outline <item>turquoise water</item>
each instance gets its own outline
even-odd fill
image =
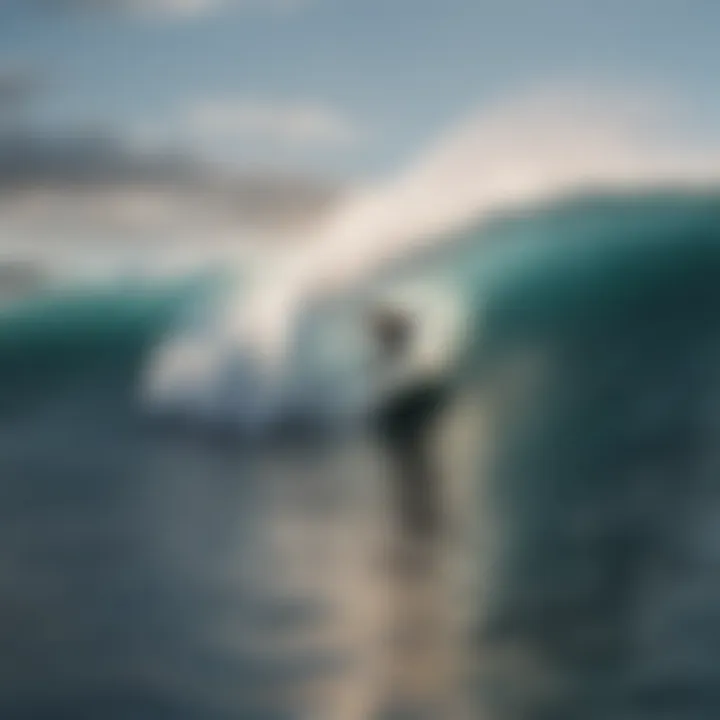
[[[496,273],[468,363],[468,376],[477,384],[489,443],[475,470],[478,574],[476,639],[479,661],[473,682],[478,709],[489,717],[696,718],[715,713],[718,706],[718,567],[720,494],[717,447],[720,332],[720,232],[717,200],[710,195],[615,200],[578,206],[545,218],[540,244],[531,240],[515,262]]]
[[[26,403],[32,397],[39,397],[86,373],[123,372],[138,375],[148,354],[174,326],[188,309],[210,297],[218,282],[202,276],[150,286],[145,284],[120,283],[87,287],[71,287],[48,290],[0,309],[0,387],[5,397],[5,408],[11,405],[11,400],[16,397],[20,403]]]

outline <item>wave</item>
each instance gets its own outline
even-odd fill
[[[263,432],[289,421],[336,428],[363,420],[381,396],[394,386],[434,372],[456,377],[462,368],[472,372],[471,350],[482,343],[482,328],[491,302],[530,267],[563,267],[563,257],[581,250],[594,260],[645,240],[694,236],[701,226],[712,236],[717,224],[719,151],[657,126],[656,118],[671,116],[633,98],[629,100],[547,93],[486,109],[446,133],[404,171],[351,194],[308,238],[301,238],[280,257],[236,267],[213,284],[214,292],[177,290],[183,283],[158,277],[143,283],[108,283],[103,290],[53,291],[17,305],[0,319],[0,362],[7,373],[39,377],[57,367],[81,366],[90,356],[100,363],[124,356],[123,342],[139,371],[137,392],[145,409],[207,421],[231,422],[246,431]],[[368,335],[368,314],[378,307],[399,307],[416,324],[416,344],[396,368],[380,363]]]
[[[632,239],[633,227],[660,229],[670,213],[679,214],[677,222],[693,224],[693,198],[703,198],[719,179],[720,150],[696,143],[685,134],[658,125],[658,118],[672,118],[672,113],[635,95],[625,98],[555,90],[487,108],[446,132],[403,171],[352,193],[308,238],[300,238],[292,250],[216,307],[184,324],[151,358],[142,390],[149,406],[200,418],[229,420],[247,428],[269,427],[292,415],[337,422],[366,414],[383,386],[385,370],[374,363],[365,325],[368,306],[399,303],[419,322],[424,345],[432,345],[449,373],[467,341],[463,324],[479,312],[475,289],[491,282],[497,264],[508,263],[529,244],[542,245],[550,234],[597,234],[599,244],[618,235]],[[444,323],[431,320],[426,308],[443,307]],[[414,354],[403,371],[407,377],[420,372]],[[620,197],[613,208],[601,206],[609,192]],[[584,187],[586,198],[564,201]],[[673,210],[663,209],[668,196]]]
[[[560,289],[571,283],[591,290],[609,263],[619,267],[604,286],[618,303],[617,284],[637,287],[663,270],[697,256],[698,247],[720,248],[720,190],[669,190],[640,192],[588,193],[560,201],[533,205],[493,216],[385,265],[361,284],[307,299],[297,314],[281,365],[268,367],[270,359],[260,344],[248,343],[235,313],[253,295],[253,285],[213,274],[149,283],[123,282],[69,289],[49,289],[0,311],[0,380],[5,400],[15,392],[40,394],[66,381],[115,368],[136,384],[142,406],[151,412],[190,418],[197,421],[231,423],[244,432],[264,433],[290,423],[326,430],[361,423],[384,394],[428,374],[444,374],[458,380],[478,374],[479,359],[493,344],[492,337],[520,322],[541,324],[571,316],[578,304],[564,307]],[[368,336],[368,312],[377,306],[399,308],[414,322],[417,336],[413,348],[399,367],[387,368],[375,358]]]
[[[206,306],[156,350],[145,376],[145,400],[153,409],[209,421],[231,422],[244,431],[262,432],[291,421],[336,428],[362,420],[385,393],[392,391],[398,383],[413,382],[432,373],[457,377],[473,371],[478,348],[486,346],[486,328],[499,302],[512,287],[518,308],[503,310],[507,321],[523,307],[524,290],[533,295],[533,282],[548,282],[541,298],[533,301],[539,318],[544,302],[552,303],[552,289],[570,281],[593,285],[593,267],[600,273],[610,262],[629,266],[626,276],[618,269],[613,281],[641,285],[644,262],[651,276],[664,261],[656,251],[665,247],[674,263],[692,252],[693,244],[720,241],[720,192],[710,189],[703,191],[674,190],[639,192],[596,193],[534,206],[481,222],[434,245],[386,266],[361,285],[349,285],[339,291],[306,299],[296,312],[292,330],[286,337],[282,365],[271,365],[272,360],[258,344],[248,343],[240,328],[225,313],[239,306],[237,297]],[[387,368],[374,357],[368,331],[368,312],[377,307],[398,307],[416,325],[416,343],[399,367]],[[573,309],[549,306],[556,317]]]
[[[703,633],[717,618],[717,532],[718,350],[720,346],[720,195],[716,193],[587,199],[515,224],[527,233],[523,251],[496,267],[489,284],[482,288],[483,308],[467,359],[466,394],[477,390],[475,412],[468,412],[466,458],[460,450],[448,454],[443,479],[466,478],[473,496],[465,499],[473,558],[472,631],[479,661],[470,681],[478,715],[580,717],[597,697],[613,716],[635,717],[672,707],[674,716],[688,716],[715,704],[717,650],[703,643]]]
[[[162,340],[189,308],[208,296],[214,282],[203,276],[153,285],[130,283],[67,287],[53,285],[28,297],[16,300],[0,309],[0,392],[3,398],[2,411],[13,411],[19,407],[26,407],[32,398],[40,399],[72,383],[83,382],[93,375],[103,376],[106,384],[111,376],[122,377],[125,387],[131,388],[137,381],[148,355]]]

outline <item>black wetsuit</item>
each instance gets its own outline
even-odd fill
[[[377,410],[375,427],[393,465],[396,493],[399,512],[409,531],[419,534],[433,534],[439,529],[442,517],[440,478],[433,452],[433,439],[439,417],[449,401],[450,391],[448,383],[440,379],[420,381],[391,395]]]

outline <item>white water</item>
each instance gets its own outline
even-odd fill
[[[550,199],[587,186],[632,188],[669,183],[703,184],[717,180],[720,152],[697,147],[657,119],[671,117],[666,108],[625,98],[558,92],[533,95],[523,100],[484,110],[445,134],[404,171],[356,193],[333,213],[313,238],[306,239],[219,307],[185,323],[151,360],[143,390],[149,406],[205,419],[229,419],[256,432],[292,414],[334,422],[362,414],[385,383],[365,337],[363,310],[358,311],[357,288],[365,288],[364,303],[388,302],[368,291],[368,280],[390,260],[397,260],[430,243],[446,242],[459,227],[492,215],[497,209]],[[417,278],[409,300],[402,286],[389,301],[404,304],[417,318],[420,338],[417,351],[403,371],[406,376],[450,367],[462,344],[462,322],[473,310],[454,283],[431,272]]]

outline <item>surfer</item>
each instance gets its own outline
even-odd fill
[[[449,385],[443,378],[428,376],[418,377],[404,371],[411,366],[410,355],[417,338],[417,330],[411,316],[401,310],[390,308],[383,308],[371,316],[371,333],[376,343],[384,370],[400,370],[376,409],[374,427],[389,456],[393,469],[396,497],[400,514],[409,531],[419,535],[432,535],[440,529],[442,511],[440,479],[435,463],[433,444],[437,421],[449,398]]]

